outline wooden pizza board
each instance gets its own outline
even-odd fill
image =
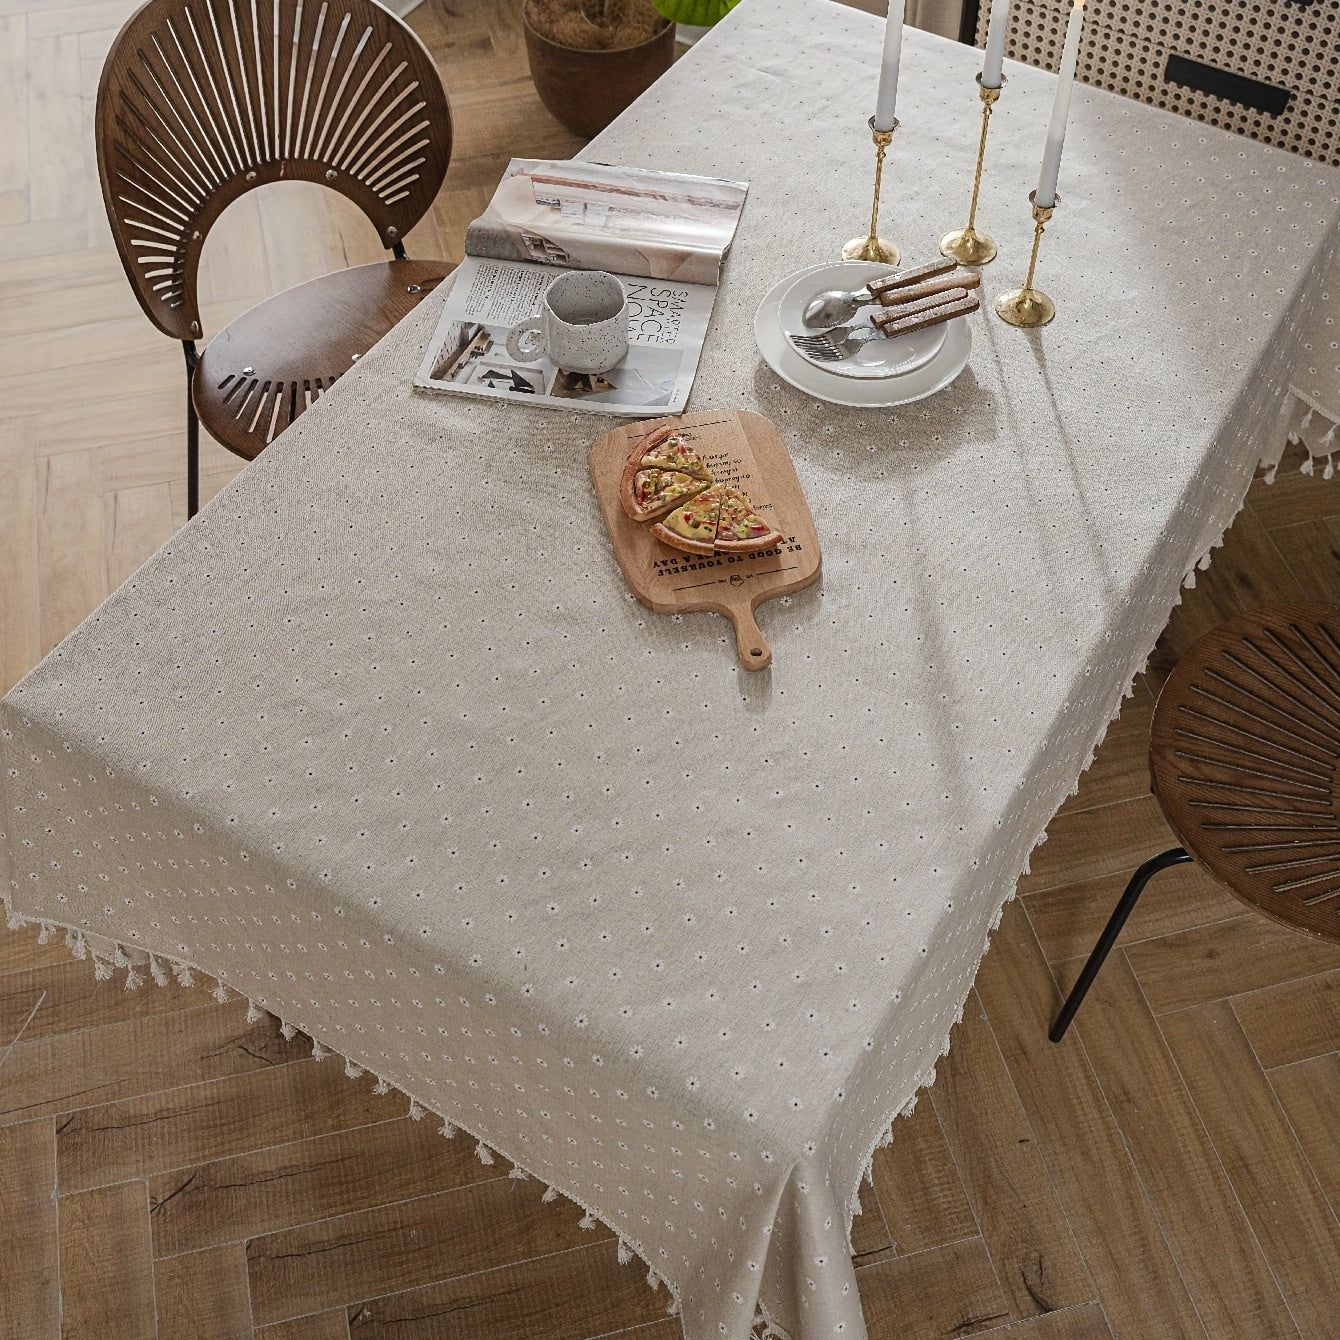
[[[603,435],[592,447],[589,463],[596,494],[621,568],[631,591],[641,603],[660,613],[711,611],[725,615],[734,625],[740,662],[751,671],[768,667],[773,656],[752,615],[759,602],[802,589],[820,574],[821,554],[815,526],[784,441],[774,423],[750,411],[711,411],[629,424]],[[672,423],[706,460],[716,481],[743,489],[760,513],[784,537],[782,545],[755,555],[696,555],[677,550],[653,538],[648,525],[631,520],[620,503],[619,490],[626,461],[635,444],[656,428]]]

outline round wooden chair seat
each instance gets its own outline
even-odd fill
[[[1340,944],[1340,809],[1335,776],[1340,759],[1340,607],[1320,603],[1277,607],[1240,616],[1204,636],[1177,665],[1158,699],[1151,732],[1150,759],[1154,790],[1171,827],[1192,857],[1243,902],[1293,928]]]
[[[406,259],[371,264],[339,271],[280,293],[243,314],[209,342],[196,369],[191,387],[196,411],[207,430],[226,447],[249,460],[257,455],[456,267],[444,262]]]

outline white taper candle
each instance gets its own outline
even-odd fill
[[[1076,66],[1083,19],[1083,0],[1074,0],[1066,32],[1054,100],[1034,203],[1041,208],[1051,208],[1055,205],[1057,181]]]
[[[903,35],[905,0],[889,0],[874,124],[875,131],[890,131],[894,128],[896,102]]]
[[[987,88],[1000,88],[1003,83],[1003,58],[1006,39],[1010,0],[993,0],[990,14],[981,79],[981,86]]]

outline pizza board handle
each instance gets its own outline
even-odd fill
[[[752,607],[731,608],[730,615],[737,635],[737,651],[741,664],[748,670],[762,670],[771,665],[772,653],[754,618]]]

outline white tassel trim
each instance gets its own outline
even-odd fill
[[[618,1265],[625,1266],[631,1262],[633,1254],[627,1242],[621,1237],[618,1240],[617,1253]]]
[[[352,1059],[345,1057],[345,1063],[344,1072],[347,1078],[352,1079],[356,1079],[360,1077],[365,1073],[363,1069],[356,1064]]]
[[[384,1095],[390,1092],[391,1086],[387,1080],[379,1077],[373,1088],[373,1093],[379,1095]]]
[[[285,1041],[292,1041],[299,1031],[292,1023],[282,1022],[280,1028],[280,1032]]]
[[[172,971],[178,982],[184,988],[191,988],[194,984],[194,975],[187,964],[173,962]]]
[[[216,1001],[221,1004],[227,1003],[231,998],[230,993],[226,985],[220,980],[216,980],[216,985],[211,994]]]
[[[529,1180],[529,1175],[525,1170],[518,1166],[514,1166],[511,1170],[508,1175],[510,1179],[519,1180]]]
[[[594,1230],[597,1226],[597,1221],[590,1213],[586,1213],[579,1221],[579,1228],[585,1231],[589,1231]]]
[[[320,1043],[314,1039],[312,1045],[312,1050],[311,1055],[313,1060],[319,1062],[324,1060],[330,1053]]]
[[[149,970],[155,984],[161,987],[167,986],[170,979],[168,971],[157,957],[150,955],[149,960]]]
[[[95,979],[102,981],[109,980],[113,974],[113,969],[112,964],[102,959],[95,959],[94,970]]]
[[[139,989],[144,983],[144,976],[133,966],[128,966],[124,989],[130,991]]]
[[[481,1163],[487,1165],[492,1165],[495,1161],[492,1151],[481,1141],[477,1143],[475,1150],[475,1154]]]
[[[553,1186],[548,1186],[541,1197],[542,1203],[551,1203],[557,1199],[559,1194]]]
[[[249,1002],[245,1017],[248,1024],[255,1024],[260,1022],[264,1016],[262,1010],[252,1002]]]
[[[457,1133],[457,1129],[451,1122],[444,1120],[443,1124],[438,1128],[438,1132],[443,1138],[450,1139],[454,1138]]]
[[[411,1099],[408,1111],[408,1118],[414,1121],[421,1121],[425,1115],[425,1111],[415,1100]]]

